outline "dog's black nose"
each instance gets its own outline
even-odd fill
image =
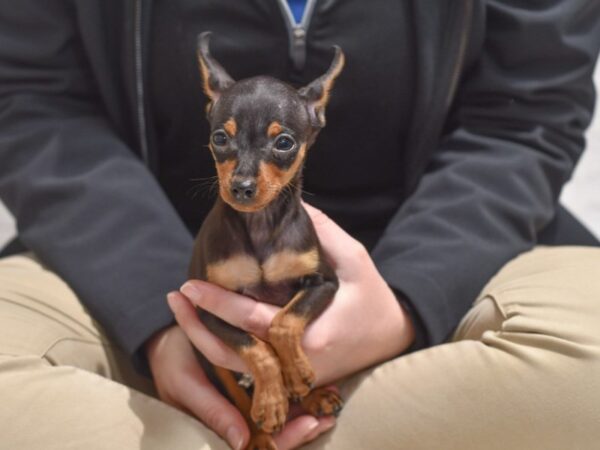
[[[249,178],[234,178],[231,183],[231,192],[235,199],[240,202],[245,203],[255,198],[256,192],[256,180]]]

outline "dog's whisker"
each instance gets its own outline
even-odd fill
[[[207,198],[213,195],[216,187],[218,186],[218,177],[214,176],[216,177],[199,178],[200,181],[188,189],[186,193],[191,199],[195,199],[197,197],[198,193],[203,192]]]
[[[194,178],[190,178],[189,180],[190,182],[203,181],[211,181],[219,178],[218,177],[217,175],[213,175],[215,176],[204,177]]]

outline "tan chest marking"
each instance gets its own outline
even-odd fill
[[[241,289],[244,287],[256,285],[262,280],[262,271],[257,261],[254,257],[244,254],[240,254],[229,258],[229,259],[208,265],[207,270],[207,278],[209,282],[214,283],[224,288],[234,291]]]
[[[272,255],[265,261],[261,267],[256,259],[250,255],[240,254],[207,266],[207,278],[209,282],[214,283],[224,288],[234,291],[259,284],[263,280],[268,283],[277,283],[285,280],[292,279],[315,273],[319,265],[319,251],[315,248],[306,252],[300,253],[290,250],[285,250]]]
[[[269,257],[262,266],[264,279],[270,283],[275,283],[289,279],[298,278],[316,272],[319,265],[319,254],[317,249],[314,248],[306,252],[300,253],[290,250],[284,250]]]

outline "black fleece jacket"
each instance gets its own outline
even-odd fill
[[[504,263],[539,242],[550,244],[595,243],[591,236],[557,205],[557,199],[584,147],[584,131],[590,122],[594,101],[592,73],[600,42],[600,3],[596,0],[459,0],[448,2],[433,0],[410,0],[416,41],[414,68],[417,82],[412,117],[399,175],[404,180],[396,212],[378,238],[371,254],[386,282],[404,296],[421,333],[417,347],[440,343],[449,335],[484,284]],[[173,322],[164,295],[184,281],[193,239],[152,175],[156,167],[156,150],[146,88],[149,27],[152,1],[92,0],[86,1],[0,0],[0,196],[16,219],[20,241],[72,287],[95,318],[123,348],[143,363],[140,347],[155,332]]]

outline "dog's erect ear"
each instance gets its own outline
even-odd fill
[[[325,125],[325,109],[330,97],[330,92],[333,86],[335,80],[341,72],[344,66],[345,57],[340,47],[334,45],[335,54],[332,62],[329,68],[325,74],[319,77],[306,86],[298,90],[301,97],[306,101],[311,120],[314,126],[322,129]]]
[[[211,32],[202,32],[198,37],[197,46],[197,54],[201,73],[203,81],[203,87],[204,91],[211,101],[211,104],[216,103],[222,91],[233,85],[234,81],[227,73],[223,67],[210,55],[209,45]]]

